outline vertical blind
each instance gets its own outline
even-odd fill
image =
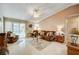
[[[25,23],[27,22],[20,20],[8,18],[4,18],[5,22],[5,32],[11,31],[13,33],[20,36],[21,37],[25,37]]]

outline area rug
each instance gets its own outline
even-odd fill
[[[36,49],[40,51],[44,49],[52,43],[53,42],[46,41],[42,39],[38,39],[38,41],[35,39],[31,41],[31,43]]]
[[[38,39],[38,42],[37,39],[31,38],[29,38],[25,40],[24,39],[18,40],[17,43],[20,47],[21,45],[22,47],[30,44],[38,50],[40,51],[44,49],[52,43],[52,42],[47,41],[42,39]]]

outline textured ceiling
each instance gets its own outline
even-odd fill
[[[53,15],[58,12],[72,5],[73,5],[75,4],[65,3],[21,3],[17,4],[19,3],[11,4],[12,3],[8,4],[0,4],[0,9],[2,13],[2,15],[6,17],[10,17],[20,19],[33,21],[36,20],[40,21],[52,15]],[[36,18],[33,17],[32,14],[33,16],[33,11],[35,8],[39,8],[41,13],[40,17]]]

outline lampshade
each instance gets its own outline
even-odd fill
[[[33,29],[36,30],[40,30],[40,25],[37,23],[33,25]]]
[[[78,28],[72,28],[70,32],[70,34],[74,34],[79,35],[79,31]]]

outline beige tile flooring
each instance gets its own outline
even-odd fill
[[[38,50],[33,44],[30,44],[32,43],[28,41],[33,41],[33,39],[31,38],[25,38],[27,39],[23,38],[25,39],[19,39],[16,43],[10,44],[8,44],[9,54],[12,55],[66,55],[67,53],[67,48],[65,43],[52,42],[43,49],[42,50]],[[41,44],[46,43],[44,42],[48,42],[49,41],[41,40]],[[39,40],[39,42],[40,42],[40,41]]]

